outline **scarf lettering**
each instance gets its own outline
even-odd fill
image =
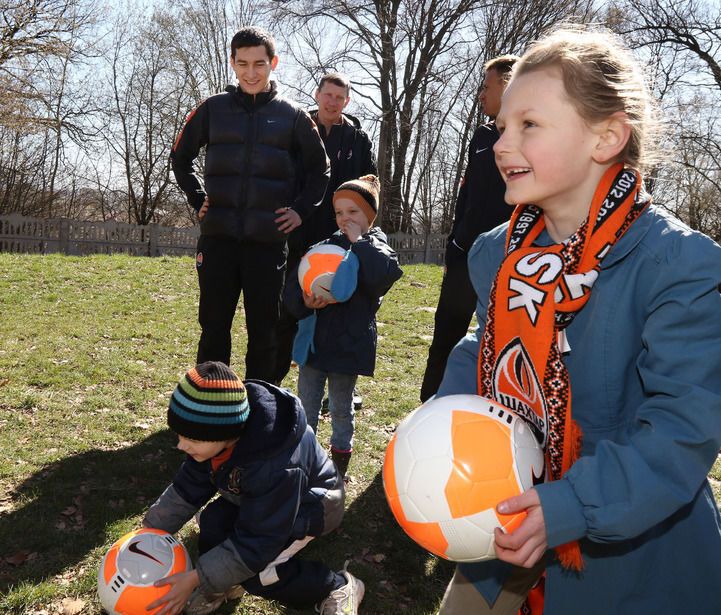
[[[518,205],[511,218],[506,239],[506,254],[491,289],[479,356],[478,373],[478,393],[499,402],[526,420],[546,452],[546,475],[550,481],[560,479],[579,456],[581,432],[572,416],[571,385],[559,346],[559,336],[587,303],[601,271],[601,261],[651,201],[642,191],[640,177],[633,169],[625,169],[619,162],[608,169],[595,190],[586,221],[566,242],[545,247],[533,245],[546,226],[542,210],[534,205]],[[582,561],[579,544],[575,541],[556,548],[564,566],[581,569]]]

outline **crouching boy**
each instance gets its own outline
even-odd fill
[[[199,556],[194,570],[164,578],[155,585],[172,585],[168,593],[147,607],[165,606],[159,613],[202,615],[218,609],[226,600],[240,597],[245,591],[300,610],[318,604],[322,614],[355,613],[364,593],[364,584],[346,571],[335,572],[322,563],[301,560],[296,554],[314,537],[325,534],[339,526],[344,510],[344,489],[342,479],[306,423],[305,415],[297,398],[285,390],[255,379],[243,382],[222,362],[205,362],[188,371],[174,391],[168,409],[168,426],[179,436],[178,448],[188,454],[171,484],[147,512],[142,525],[175,533],[203,507],[199,519]]]

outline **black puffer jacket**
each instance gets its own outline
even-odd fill
[[[403,273],[398,263],[397,254],[388,244],[386,235],[375,226],[353,244],[339,231],[320,244],[334,244],[351,251],[358,257],[359,267],[356,290],[346,302],[334,303],[316,311],[317,315],[314,336],[315,351],[311,351],[308,357],[308,364],[317,369],[326,372],[372,376],[375,368],[377,333],[375,315],[381,304],[382,298]],[[313,313],[304,304],[296,267],[289,275],[284,292],[285,306],[292,315],[301,320]]]
[[[331,135],[326,135],[322,126],[319,126],[331,167],[330,180],[321,204],[299,228],[304,236],[304,248],[327,238],[337,230],[332,201],[334,191],[344,182],[369,174],[378,174],[372,143],[366,132],[362,130],[359,120],[353,116],[343,113],[339,125],[333,126]],[[318,110],[310,110],[311,118],[317,122]]]
[[[481,233],[489,231],[510,218],[513,208],[504,202],[505,184],[495,163],[493,147],[500,135],[493,121],[481,126],[474,132],[469,147],[468,162],[461,187],[457,198],[453,226],[447,242],[446,264],[454,264],[455,260],[467,261],[467,253],[475,240]]]
[[[205,235],[225,235],[262,241],[285,241],[285,235],[277,230],[275,209],[291,206],[304,220],[321,201],[329,178],[329,164],[318,130],[308,114],[295,103],[278,96],[275,83],[271,81],[271,90],[252,96],[233,86],[227,92],[209,97],[188,117],[171,153],[172,166],[177,182],[195,209],[199,210],[207,193],[209,208],[201,223],[201,233]],[[202,147],[206,147],[204,185],[195,172],[193,163]]]

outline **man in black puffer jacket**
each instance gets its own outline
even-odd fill
[[[241,291],[243,295],[248,338],[245,377],[273,381],[277,343],[276,329],[286,267],[287,235],[302,223],[322,200],[329,177],[329,164],[318,130],[308,114],[297,105],[279,96],[270,75],[278,64],[273,37],[261,28],[247,27],[239,31],[231,41],[231,65],[238,80],[238,86],[207,99],[189,115],[171,153],[172,168],[179,185],[198,214],[201,229],[196,258],[200,290],[199,320],[202,330],[197,356],[198,364],[213,359],[229,365],[231,356],[231,328]],[[202,147],[206,148],[204,183],[196,174],[193,164]]]

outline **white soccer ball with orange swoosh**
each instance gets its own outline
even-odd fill
[[[185,547],[170,534],[162,530],[145,528],[128,533],[113,544],[103,559],[98,574],[98,595],[103,608],[112,615],[148,615],[159,611],[160,607],[150,611],[146,611],[146,606],[170,591],[170,586],[154,587],[153,583],[162,578],[192,569],[191,559]]]
[[[543,479],[545,455],[528,425],[515,414],[497,403],[476,395],[453,395],[430,400],[413,412],[400,423],[387,448],[383,468],[383,482],[386,496],[394,516],[405,532],[423,548],[443,558],[460,562],[482,561],[495,558],[493,528],[499,527],[506,531],[514,530],[525,517],[525,513],[505,516],[497,513],[495,507],[501,500],[521,493]]]
[[[332,282],[337,270],[347,251],[339,246],[332,244],[322,244],[313,247],[302,257],[298,270],[299,283],[303,291],[308,295],[312,294],[332,302],[337,302],[331,291]]]

